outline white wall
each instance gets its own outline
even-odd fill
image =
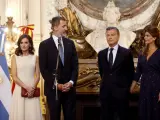
[[[6,22],[5,17],[5,5],[6,7],[5,3],[6,4],[5,0],[0,0],[0,17],[1,17],[0,21],[0,25],[2,25]]]
[[[8,9],[6,8],[11,8],[12,9],[13,19],[15,23],[16,26],[25,25],[27,24],[27,20],[26,17],[28,13],[28,0],[6,0],[6,7],[5,11]]]

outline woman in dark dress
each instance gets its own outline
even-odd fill
[[[141,78],[139,77],[142,76],[141,79],[140,97],[139,106],[139,110],[140,120],[160,120],[160,45],[159,32],[157,28],[155,27],[150,26],[145,29],[145,35],[144,39],[145,41],[146,47],[138,59],[138,63],[135,76],[135,81],[133,81],[130,91],[132,93],[137,81]]]

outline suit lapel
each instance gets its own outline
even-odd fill
[[[111,68],[109,67],[108,56],[108,48],[107,48],[104,53],[105,62],[106,62],[108,67]]]
[[[58,50],[54,41],[52,37],[50,37],[50,44],[48,45],[51,45],[55,50],[57,54],[58,52]]]
[[[112,69],[113,70],[120,64],[123,59],[123,56],[121,54],[121,47],[119,45],[118,49],[114,63]]]

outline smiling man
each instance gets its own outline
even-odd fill
[[[130,86],[132,82],[134,74],[134,67],[133,58],[131,53],[128,49],[121,47],[118,43],[120,35],[119,30],[115,27],[108,27],[106,30],[106,37],[109,47],[103,50],[98,53],[98,62],[100,75],[102,79],[100,88],[100,92],[101,112],[101,120],[114,120],[114,115],[116,112],[120,120],[128,120],[128,116],[129,100],[129,92]]]

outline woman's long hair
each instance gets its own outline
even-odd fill
[[[150,25],[146,26],[144,29],[144,33],[148,32],[151,36],[156,38],[155,42],[154,42],[156,47],[159,49],[160,47],[160,36],[158,28]],[[149,45],[147,45],[144,47],[143,54],[143,55],[147,56],[148,54],[149,49]]]
[[[33,55],[35,51],[33,44],[33,40],[32,39],[29,35],[25,34],[24,34],[20,36],[18,40],[17,45],[18,46],[15,51],[15,54],[18,56],[22,55],[22,51],[20,46],[22,39],[26,38],[27,39],[28,39],[30,45],[29,46],[29,54],[32,54]]]

